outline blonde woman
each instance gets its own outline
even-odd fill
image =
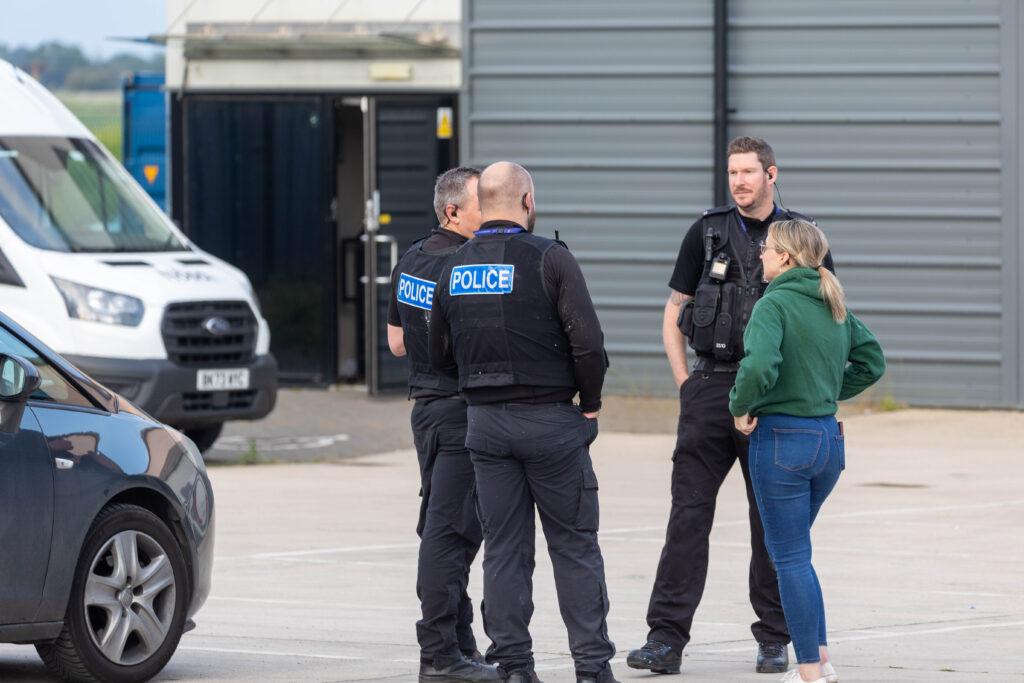
[[[872,332],[847,310],[840,281],[821,264],[829,245],[820,229],[805,220],[773,222],[761,247],[764,276],[771,283],[755,306],[744,334],[745,353],[729,398],[737,430],[750,435],[749,462],[754,491],[765,530],[765,542],[777,572],[783,608],[799,667],[788,671],[782,682],[833,683],[839,681],[828,655],[824,608],[821,589],[811,563],[810,527],[845,465],[843,436],[835,417],[838,401],[856,395],[880,379],[886,367],[881,349]]]

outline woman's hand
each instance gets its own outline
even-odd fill
[[[757,427],[757,417],[751,418],[749,414],[745,414],[739,417],[734,417],[734,424],[736,429],[745,435],[749,435]]]

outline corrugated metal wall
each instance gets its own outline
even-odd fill
[[[730,134],[755,134],[770,140],[779,157],[780,185],[787,205],[814,216],[830,237],[839,275],[848,292],[850,307],[867,322],[884,343],[889,370],[879,391],[916,404],[949,405],[996,405],[1005,402],[1002,358],[1016,356],[1016,349],[1006,347],[1003,331],[1003,209],[1001,205],[1000,2],[965,0],[862,0],[838,2],[807,0],[729,1],[729,72]]]
[[[729,136],[748,134],[767,138],[777,151],[784,204],[816,217],[829,236],[851,307],[876,331],[886,349],[890,370],[874,396],[927,405],[1021,406],[1019,202],[1016,196],[1020,181],[1020,8],[1011,0],[772,0],[729,0]],[[550,235],[557,227],[583,266],[602,320],[613,365],[608,391],[669,395],[674,389],[660,340],[661,314],[668,291],[666,285],[683,232],[712,200],[712,1],[566,2],[467,0],[465,5],[463,149],[469,163],[484,164],[503,157],[521,162],[534,173],[538,195],[538,233]]]
[[[523,164],[534,174],[538,209],[538,234],[550,236],[556,228],[581,263],[602,322],[612,363],[607,391],[661,395],[674,390],[660,338],[662,311],[669,292],[667,284],[684,225],[689,225],[706,206],[712,193],[712,4],[663,0],[570,2],[470,0],[463,14],[467,35],[464,41],[463,155],[479,166],[505,157]]]

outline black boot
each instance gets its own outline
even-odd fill
[[[598,673],[594,673],[577,671],[577,683],[619,683],[614,677],[610,665],[606,663],[602,671]]]
[[[528,668],[518,669],[506,672],[499,666],[499,670],[503,683],[542,683],[532,667]]]
[[[419,683],[497,683],[500,679],[497,667],[471,661],[464,658],[446,667],[437,667],[427,664],[421,664],[419,674]]]
[[[655,640],[649,640],[642,648],[629,652],[627,659],[627,666],[636,669],[648,669],[655,673],[676,674],[680,673],[681,654],[674,652],[670,646]]]
[[[758,652],[755,669],[757,673],[784,673],[788,668],[789,661],[787,645],[784,643],[765,641],[758,643]]]

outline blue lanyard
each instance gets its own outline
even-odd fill
[[[737,209],[737,217],[744,232],[746,233],[747,229],[742,217],[742,216]],[[770,215],[774,216],[778,211],[778,206],[773,203],[773,213]]]
[[[476,236],[498,234],[500,233],[511,234],[526,232],[525,228],[515,226],[517,227],[499,228],[492,228],[477,230],[473,233]]]

